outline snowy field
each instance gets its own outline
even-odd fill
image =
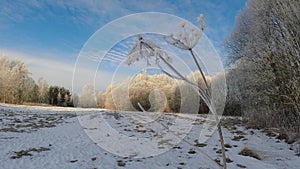
[[[202,115],[194,116],[179,114],[167,114],[157,117],[152,113],[117,112],[104,110],[44,107],[14,106],[1,104],[0,109],[0,169],[39,168],[68,168],[72,169],[77,168],[90,169],[94,168],[103,169],[124,168],[139,169],[137,168],[150,169],[178,168],[187,169],[207,169],[220,168],[221,154],[217,131],[203,143],[198,142],[199,134],[205,122],[205,116]],[[228,161],[228,168],[277,169],[298,169],[300,166],[300,157],[296,155],[296,145],[286,143],[282,140],[275,139],[279,132],[275,129],[265,131],[250,129],[246,129],[241,119],[233,118],[226,118],[223,125]],[[150,149],[146,142],[136,147],[138,153],[127,156],[121,156],[122,152],[118,153],[113,153],[107,148],[99,146],[99,142],[95,141],[96,137],[92,138],[88,136],[94,132],[100,131],[105,132],[97,135],[103,137],[112,137],[92,122],[98,119],[100,116],[111,126],[124,135],[142,140],[144,138],[150,138],[154,140],[157,146],[152,149],[162,150],[163,153],[147,157],[141,157],[140,154],[147,154]],[[181,140],[175,145],[173,139],[166,139],[166,134],[170,135],[172,125],[176,127],[174,123],[174,118],[182,119],[193,124],[193,128],[189,131],[187,136],[180,137],[180,133],[176,133]],[[121,147],[125,149],[131,144],[114,138],[114,143],[116,148]],[[160,127],[146,123],[148,117],[155,117],[155,121],[159,121]],[[93,128],[89,128],[79,121],[83,119],[89,119]],[[243,154],[239,153],[245,148],[250,150],[256,155]],[[145,122],[140,122],[142,118]],[[78,120],[77,115],[81,116]]]

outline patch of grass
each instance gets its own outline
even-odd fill
[[[215,162],[221,166],[223,166],[221,163],[220,159],[214,159]]]
[[[230,158],[226,158],[226,162],[228,163],[232,163],[233,162]]]
[[[195,146],[198,147],[204,147],[208,145],[204,143],[203,143],[196,143]]]
[[[275,138],[281,140],[285,140],[287,142],[289,138],[287,134],[285,134],[287,133],[282,130],[280,130],[279,133],[279,135]]]
[[[179,146],[175,146],[171,149],[181,149],[183,148]]]
[[[121,160],[118,160],[117,162],[118,166],[123,167],[127,164]]]
[[[244,141],[249,140],[247,138],[243,138],[242,141]]]
[[[18,124],[14,126],[17,128],[22,128],[31,127],[33,125],[29,124]]]
[[[196,151],[193,149],[191,149],[187,152],[190,154],[196,154]]]
[[[238,135],[246,135],[246,133],[244,133],[244,132],[239,130],[236,130],[232,132]]]
[[[186,165],[184,164],[186,163],[183,162],[179,163],[179,165]]]
[[[225,119],[221,121],[221,125],[230,130],[234,130],[238,129],[236,127],[236,125],[240,125],[242,124],[242,120],[238,119],[234,118],[236,119],[232,119],[228,118],[230,119]]]
[[[24,132],[21,130],[19,130],[12,127],[8,127],[10,128],[4,128],[0,129],[0,132]]]
[[[241,135],[239,136],[235,136],[231,139],[234,141],[239,141],[243,138],[245,137]]]
[[[300,144],[297,144],[295,150],[296,148],[295,152],[297,157],[298,155],[300,158]]]
[[[278,135],[271,129],[266,129],[262,131],[266,133],[266,136],[271,137],[275,137]]]
[[[231,148],[233,147],[229,144],[225,144],[225,146],[224,144],[225,148]]]
[[[222,150],[220,149],[215,152],[218,154],[222,154]]]
[[[232,130],[237,130],[237,127],[236,126],[232,126],[231,129]]]
[[[15,118],[14,121],[16,123],[21,123],[23,122],[19,119]]]
[[[247,167],[241,164],[236,164],[237,167],[241,168],[245,168]]]
[[[31,148],[26,150],[22,150],[17,152],[13,152],[17,155],[11,157],[11,159],[15,159],[22,158],[24,156],[31,156],[33,155],[29,152],[37,152],[39,153],[43,151],[47,151],[51,150],[49,148],[41,147],[39,148]]]
[[[159,146],[164,145],[171,145],[170,141],[173,141],[170,139],[165,139],[158,142],[158,144]]]
[[[204,143],[200,143],[199,144],[198,139],[194,140],[195,143],[194,146],[199,147],[204,147],[208,145]]]
[[[50,149],[49,148],[41,147],[37,149],[35,148],[29,149],[30,151],[34,151],[39,153],[40,152],[45,151],[49,151]]]
[[[18,152],[13,152],[17,155],[11,157],[11,159],[15,159],[22,158],[24,156],[32,156],[31,152],[30,154],[29,151],[23,150],[22,150]]]
[[[146,133],[148,131],[144,130],[140,129],[141,130],[135,130],[138,132],[142,133]]]
[[[239,154],[240,155],[247,156],[258,159],[258,160],[262,160],[261,159],[258,154],[249,149],[245,147],[245,148],[240,151]]]

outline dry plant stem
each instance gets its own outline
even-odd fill
[[[217,126],[218,130],[218,132],[220,140],[222,153],[223,163],[223,168],[226,169],[227,169],[226,160],[226,155],[225,151],[224,140],[222,132],[222,130],[219,119],[214,109],[212,108],[211,103],[210,101],[209,102],[206,102],[208,106],[214,115],[215,119],[218,124]],[[163,57],[159,56],[162,61],[167,64],[168,68],[169,67],[183,80],[187,82],[189,82],[189,80],[188,80],[175,69],[171,64],[166,61]],[[204,81],[206,81],[205,77],[199,65],[199,70],[203,76]],[[201,96],[207,98],[210,100],[209,97],[210,96],[206,96],[208,95],[204,93],[204,96]],[[208,89],[209,89],[207,84],[207,92],[205,93],[209,93]],[[195,57],[195,55],[191,51],[193,57]]]
[[[210,92],[208,84],[204,74],[196,57],[195,56],[195,55],[192,49],[189,49],[190,52],[193,58],[194,62],[195,62],[197,67],[200,72],[203,79],[205,83],[207,91],[207,93],[210,97]]]
[[[216,121],[218,125],[217,124],[218,132],[219,136],[222,150],[223,166],[224,169],[228,168],[227,167],[226,162],[226,154],[225,150],[224,141],[222,130],[220,122],[220,120],[217,115],[213,108],[210,106],[209,106],[211,110],[214,115]],[[193,58],[195,63],[196,63],[197,67],[200,72],[203,79],[205,83],[206,87],[207,91],[206,89],[208,95],[210,96],[211,95],[210,93],[208,84],[203,72],[196,57],[195,57],[194,53],[192,49],[189,49],[190,52]],[[209,104],[211,105],[211,103]]]
[[[208,100],[209,100],[209,95],[207,95],[203,89],[199,88],[200,87],[196,84],[190,81],[186,78],[179,72],[166,60],[159,54],[158,56],[168,67],[172,69],[172,71],[180,77],[182,81],[183,80],[199,90],[202,95],[202,96],[205,101]],[[168,75],[168,76],[173,77],[173,76],[169,74],[169,73],[162,69],[160,65],[158,63],[158,65],[162,71]],[[154,51],[154,49],[152,47],[145,43],[142,43],[150,49]],[[200,93],[199,96],[201,96]],[[209,103],[210,102],[206,103],[209,104]]]
[[[157,55],[176,75],[180,77],[179,79],[183,80],[191,85],[197,89],[197,93],[205,102],[214,116],[217,123],[218,130],[221,146],[223,162],[223,168],[226,169],[227,169],[226,162],[226,156],[225,151],[224,140],[222,132],[222,127],[221,129],[220,121],[218,117],[214,108],[212,107],[211,100],[210,96],[211,96],[208,84],[203,72],[198,61],[197,60],[193,51],[191,50],[193,49],[189,49],[190,52],[198,69],[199,70],[204,81],[206,86],[206,90],[204,90],[201,88],[196,84],[190,81],[186,78],[179,72],[178,72],[176,68],[175,68],[166,60],[159,54]],[[154,50],[151,46],[146,43],[143,43],[142,41],[141,45],[143,44],[149,48],[149,49],[154,51]],[[172,77],[175,77],[173,76],[161,68],[161,67],[158,63],[158,65],[163,72]],[[140,50],[141,52],[141,48],[140,46]],[[141,40],[140,37],[139,40]],[[148,59],[147,62],[148,64]]]
[[[220,122],[219,122],[217,126],[218,128],[218,132],[221,144],[222,150],[221,148],[222,152],[223,164],[223,168],[226,169],[227,169],[226,160],[226,155],[224,141],[222,130]]]
[[[180,80],[183,80],[194,87],[197,87],[195,88],[199,89],[200,92],[201,93],[204,100],[205,101],[209,99],[208,95],[204,93],[206,92],[204,91],[195,84],[194,83],[190,81],[181,74],[168,62],[162,57],[159,54],[160,59],[170,68],[182,79]],[[163,72],[170,76],[170,74],[162,69]],[[200,97],[201,95],[199,93],[199,95]],[[208,102],[207,104],[209,104]]]

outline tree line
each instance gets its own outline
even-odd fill
[[[22,61],[14,60],[10,61],[7,56],[1,56],[0,59],[0,102],[5,103],[17,104],[28,103],[36,103],[49,104],[57,106],[73,106],[72,100],[71,98],[71,94],[69,90],[63,87],[53,86],[49,86],[46,80],[42,78],[39,79],[37,83],[30,77],[30,73],[26,65]]]
[[[112,110],[135,111],[142,111],[142,108],[147,111],[158,112],[156,111],[165,112],[201,113],[208,113],[208,108],[202,99],[197,94],[194,88],[182,81],[173,79],[166,75],[162,74],[154,75],[149,75],[145,70],[141,73],[137,74],[134,78],[129,78],[121,83],[113,83],[107,87],[105,92],[95,91],[94,86],[90,84],[84,86],[80,95],[77,100],[74,97],[74,104],[83,107],[103,108]],[[188,77],[191,81],[195,82],[200,86],[205,86],[204,82],[199,72],[193,72]],[[219,77],[226,75],[224,74],[218,74],[213,77],[207,77],[208,84],[219,82]],[[224,111],[228,114],[232,112]],[[241,112],[235,111],[236,114]],[[231,106],[227,106],[228,109]]]

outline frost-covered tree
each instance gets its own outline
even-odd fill
[[[57,96],[57,105],[61,105],[64,101],[63,102],[63,97],[61,93],[59,92]]]
[[[17,60],[9,61],[8,57],[4,56],[0,56],[0,80],[1,78],[0,84],[1,90],[0,94],[1,94],[0,98],[2,102],[11,103],[21,103],[24,101],[23,96],[24,94],[25,82],[29,77],[28,78],[29,73],[26,65],[23,63]]]
[[[79,100],[79,96],[75,93],[73,93],[71,97],[71,101],[74,107],[78,107]]]
[[[69,105],[68,104],[70,101],[71,96],[69,92],[69,94],[67,93],[64,94],[64,99],[65,105]]]
[[[39,88],[38,86],[32,78],[29,77],[25,80],[24,85],[24,91],[23,98],[24,102],[38,103],[39,101]]]
[[[95,93],[94,86],[90,84],[87,84],[83,86],[81,94],[79,98],[79,103],[77,104],[81,107],[86,108],[97,108],[98,106],[97,107],[96,97]]]
[[[120,83],[113,83],[108,86],[105,93],[103,95],[104,99],[100,97],[98,103],[100,100],[104,101],[104,106],[106,109],[117,110],[125,110],[123,111],[133,110],[128,95],[128,91],[129,79],[126,80]]]
[[[170,102],[176,86],[176,81],[173,79],[165,75],[148,75],[146,70],[136,76],[130,83],[129,88],[129,96],[132,104],[135,108],[136,110],[140,110],[138,103],[140,103],[145,110],[151,111],[172,112],[171,108],[170,107]]]
[[[240,86],[241,82],[239,78],[241,72],[238,71],[237,72],[235,68],[234,70],[229,70],[227,71],[225,77],[226,75],[227,93],[226,102],[224,110],[224,115],[228,115],[241,116],[242,114],[242,108]]]
[[[253,125],[261,127],[281,127],[286,129],[286,131],[296,131],[300,136],[300,92],[300,78],[299,74],[300,70],[300,13],[299,15],[300,5],[298,0],[267,0],[263,1],[255,0],[249,0],[246,7],[237,19],[237,24],[232,34],[228,39],[226,43],[228,48],[228,57],[231,63],[237,64],[232,70],[241,83],[239,84],[241,100],[241,105],[244,110],[244,116],[248,118]]]
[[[70,97],[71,96],[69,91],[63,87],[53,86],[49,88],[47,82],[42,77],[38,81],[38,86],[36,83],[31,77],[26,65],[22,61],[14,60],[10,61],[8,57],[4,56],[0,56],[0,102],[18,104],[25,102],[42,103],[48,103],[56,106],[60,102],[62,106],[65,102],[65,93]],[[58,100],[58,96],[59,92],[61,95]]]
[[[173,94],[172,99],[171,106],[174,112],[195,113],[204,114],[208,114],[209,110],[206,104],[203,100],[197,93],[193,87],[185,82],[181,81],[179,81],[177,86]],[[196,71],[191,73],[187,76],[188,79],[196,84],[201,87],[205,87],[205,83],[200,72]],[[211,79],[210,77],[206,76],[206,79],[209,87],[210,87]],[[194,112],[195,108],[200,110],[198,112]],[[185,92],[185,95],[180,94]],[[185,107],[180,106],[185,104]]]
[[[105,108],[105,94],[100,92],[98,92],[97,97],[97,104],[99,108]]]
[[[39,102],[42,103],[48,103],[49,99],[48,100],[49,95],[48,94],[49,86],[47,82],[44,78],[39,78],[38,82],[39,90]]]
[[[112,92],[113,90],[113,84],[110,84],[107,88],[105,94],[105,104],[104,104],[106,109],[115,110],[116,110],[116,106],[114,101],[113,100]]]
[[[48,92],[48,94],[49,98],[48,96],[49,102],[49,104],[53,105],[57,105],[58,104],[58,100],[59,88],[58,86],[50,86]]]

